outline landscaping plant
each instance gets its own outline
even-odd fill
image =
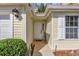
[[[0,40],[0,56],[24,56],[29,55],[28,52],[27,46],[25,42],[21,39],[2,39],[4,40]]]

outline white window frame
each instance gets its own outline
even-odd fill
[[[77,36],[77,38],[68,38],[66,37],[66,28],[73,28],[74,29],[74,28],[77,28],[77,32],[78,32],[77,35],[78,35],[79,32],[78,31],[79,29],[78,29],[79,23],[78,23],[78,26],[74,26],[74,27],[73,26],[71,27],[71,26],[66,26],[66,16],[69,16],[70,17],[70,16],[77,16],[78,18],[79,19],[79,16],[78,15],[65,15],[65,39],[78,39],[78,36]],[[79,20],[78,20],[79,21]]]
[[[9,18],[9,19],[6,20],[2,19],[0,21],[11,21],[11,25],[10,23],[11,29],[11,37],[9,38],[13,38],[13,17],[12,13],[6,12],[8,13],[4,12],[2,13],[4,14],[0,13],[1,16],[7,16],[8,14]],[[5,37],[3,38],[0,37],[0,39],[7,39]]]

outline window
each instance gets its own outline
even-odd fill
[[[11,26],[13,26],[12,21],[13,20],[9,18],[13,16],[8,14],[3,14],[1,15],[0,13],[0,39],[11,38],[12,38],[13,33],[12,29],[13,31],[13,27]]]
[[[68,39],[77,39],[78,37],[78,16],[66,16],[65,19],[65,26],[66,26],[65,30],[66,34],[65,37]]]
[[[8,15],[0,15],[0,20],[10,20],[10,16]]]

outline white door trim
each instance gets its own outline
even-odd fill
[[[44,36],[44,32],[42,29],[43,24],[45,24],[45,22],[46,21],[38,21],[34,22],[34,39],[39,40],[45,39]],[[45,25],[44,26],[44,30],[45,30]]]

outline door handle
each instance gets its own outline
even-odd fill
[[[39,32],[42,33],[42,30]]]

